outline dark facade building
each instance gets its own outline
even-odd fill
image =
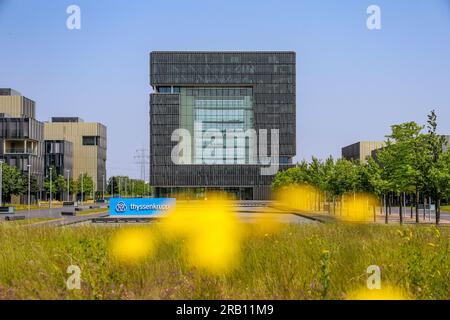
[[[63,140],[46,140],[44,144],[45,144],[45,174],[48,175],[49,173],[49,168],[54,168],[54,172],[52,174],[56,176],[60,175],[64,177],[72,177],[73,169],[73,145],[71,142]]]
[[[43,140],[44,131],[43,123],[34,119],[35,111],[35,102],[23,96],[17,91],[10,89],[0,89],[0,159],[9,165],[18,168],[22,173],[26,174],[30,171],[31,175],[36,179],[39,189],[42,189],[44,177]]]
[[[262,168],[267,167],[269,163],[262,160],[264,154],[275,156],[270,163],[275,164],[282,170],[292,165],[292,160],[296,153],[296,56],[294,52],[151,52],[150,57],[150,81],[154,91],[150,97],[150,183],[155,188],[155,196],[165,196],[187,189],[217,189],[231,192],[241,199],[269,199],[271,191],[271,184],[274,174],[262,174]],[[174,163],[173,151],[182,139],[173,139],[173,132],[178,129],[182,129],[190,134],[191,140],[190,149],[182,151],[183,162]],[[268,142],[267,152],[261,151],[265,135]],[[234,138],[232,134],[246,132],[244,137]],[[217,133],[222,134],[223,139],[219,139]],[[256,140],[250,133],[256,133]],[[204,138],[210,136],[212,131],[212,139]],[[256,154],[254,147],[257,143]]]

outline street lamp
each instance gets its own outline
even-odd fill
[[[28,200],[28,211],[30,211],[30,201],[31,185],[31,165],[29,164],[27,164],[28,172],[28,197],[27,202]]]
[[[49,207],[51,210],[52,206],[52,173],[53,167],[51,167],[49,168],[50,184],[50,192]]]
[[[83,196],[84,190],[84,174],[82,171],[81,176],[81,205],[83,205],[84,195]]]
[[[67,200],[69,203],[70,199],[70,170],[68,169],[66,170],[67,174]]]
[[[0,206],[3,206],[2,195],[2,189],[3,185],[2,187],[3,181],[3,165],[4,161],[2,160],[0,160]]]
[[[105,196],[105,175],[102,175],[102,199],[104,202]]]
[[[113,199],[114,197],[114,177],[115,176],[111,177],[111,195]]]

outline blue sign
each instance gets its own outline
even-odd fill
[[[147,217],[164,214],[169,211],[175,208],[176,199],[170,198],[111,198],[109,211],[111,217]]]

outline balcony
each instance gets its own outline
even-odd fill
[[[23,148],[8,148],[10,149],[5,149],[5,154],[32,154],[31,150],[27,150]]]
[[[18,155],[22,154],[27,155],[37,155],[37,149],[38,143],[37,141],[29,140],[6,140],[5,139],[3,148],[5,156],[6,155]]]

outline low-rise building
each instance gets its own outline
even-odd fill
[[[342,158],[349,160],[356,160],[362,162],[360,163],[365,163],[367,160],[367,158],[372,156],[372,151],[379,149],[385,146],[385,142],[375,141],[361,141],[342,148]]]

